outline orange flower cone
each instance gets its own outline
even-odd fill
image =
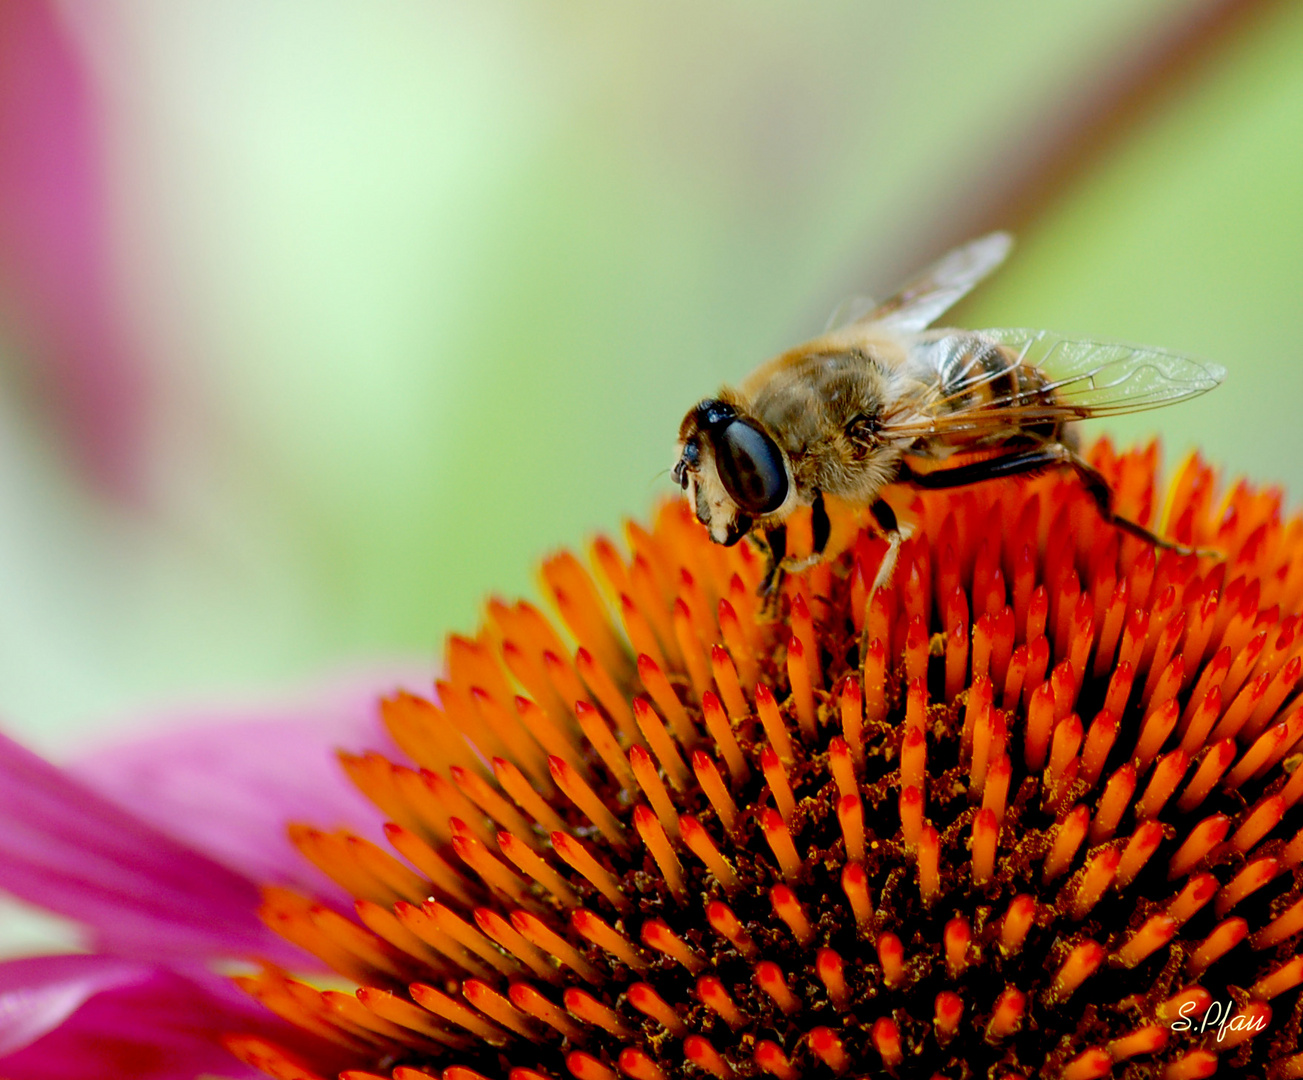
[[[1074,478],[1057,474],[948,492],[890,494],[918,523],[888,587],[868,595],[885,545],[864,530],[864,514],[833,507],[832,559],[788,580],[773,616],[754,596],[763,567],[748,546],[714,547],[681,503],[663,506],[650,529],[630,523],[627,554],[605,538],[592,544],[591,571],[568,552],[547,560],[542,575],[559,624],[528,604],[493,601],[478,635],[450,639],[446,676],[430,700],[403,693],[385,703],[386,725],[409,761],[343,754],[349,775],[390,819],[388,852],[346,832],[295,826],[300,850],[356,898],[354,918],[285,890],[267,890],[263,918],[283,936],[329,963],[348,987],[320,990],[271,967],[241,983],[270,1008],[354,1059],[348,1080],[733,1077],[1154,1076],[1174,1080],[1224,1074],[1303,1076],[1298,1044],[1303,963],[1303,709],[1294,700],[1303,669],[1303,518],[1282,519],[1280,493],[1237,484],[1226,491],[1196,456],[1160,489],[1154,448],[1118,455],[1102,440],[1090,457],[1115,488],[1120,513],[1218,557],[1159,551],[1104,524]],[[231,1048],[274,1078],[312,1078],[310,1067],[262,1039],[235,1037]],[[803,551],[796,518],[789,549]]]

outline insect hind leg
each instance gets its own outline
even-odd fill
[[[1113,508],[1113,492],[1106,478],[1070,447],[1053,440],[1027,450],[1023,450],[956,467],[920,473],[905,468],[901,470],[900,479],[920,487],[933,490],[957,487],[999,478],[1030,474],[1054,467],[1069,467],[1075,472],[1096,504],[1103,519],[1123,531],[1157,547],[1186,555],[1219,557],[1219,553],[1191,547],[1159,536],[1147,528],[1116,513]]]
[[[1076,473],[1091,496],[1104,520],[1124,532],[1164,550],[1170,550],[1182,555],[1193,555],[1203,557],[1221,557],[1219,552],[1195,548],[1160,536],[1144,526],[1116,513],[1113,507],[1113,491],[1103,475],[1071,449],[1063,447],[1064,460]]]

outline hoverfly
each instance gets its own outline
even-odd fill
[[[762,364],[735,389],[727,387],[693,407],[681,423],[674,476],[714,541],[731,546],[745,536],[763,537],[769,556],[762,592],[770,595],[782,570],[798,570],[821,556],[831,530],[824,495],[868,508],[889,546],[875,585],[888,581],[905,534],[881,492],[888,483],[907,483],[929,489],[948,488],[1054,468],[1071,468],[1079,476],[1106,521],[1159,547],[1188,550],[1113,512],[1113,494],[1105,478],[1079,455],[1070,423],[1087,418],[1135,412],[1191,398],[1221,383],[1225,369],[1163,350],[1064,338],[1044,330],[927,328],[1000,264],[1012,245],[1008,233],[993,233],[955,249],[874,310]],[[812,506],[814,556],[799,563],[786,557],[785,519],[800,506]]]

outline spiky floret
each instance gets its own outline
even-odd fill
[[[1159,552],[1104,525],[1074,480],[1060,475],[920,496],[901,491],[919,523],[888,588],[868,596],[882,548],[851,509],[834,510],[834,558],[787,582],[777,618],[766,618],[753,594],[762,569],[749,549],[714,547],[680,504],[662,506],[651,529],[628,525],[628,555],[604,538],[592,544],[593,575],[570,553],[548,559],[542,577],[571,643],[531,604],[494,601],[476,638],[453,637],[434,701],[402,693],[383,703],[386,723],[408,764],[374,753],[342,757],[354,781],[387,815],[392,854],[350,833],[294,828],[300,850],[356,898],[356,918],[280,889],[266,891],[267,922],[359,985],[355,993],[316,989],[269,968],[242,983],[272,1009],[317,1034],[348,1059],[347,1080],[579,1078],[906,1076],[1204,1077],[1221,1066],[1301,1076],[1299,984],[1303,982],[1302,708],[1293,703],[1303,664],[1303,518],[1282,520],[1279,494],[1239,484],[1219,495],[1213,470],[1192,457],[1170,482],[1160,528],[1184,543],[1223,552],[1224,560]],[[1149,524],[1158,498],[1155,448],[1116,456],[1105,441],[1091,451],[1129,518]],[[235,1037],[232,1048],[276,1078],[312,1077],[312,1067],[263,1042]],[[1228,1011],[1233,1024],[1200,1032],[1200,1018]]]

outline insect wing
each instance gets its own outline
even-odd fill
[[[1060,403],[1075,409],[1084,409],[1092,416],[1134,412],[1169,404],[1205,393],[1224,381],[1226,372],[1221,366],[1155,348],[1114,343],[1071,340],[1046,331],[1019,329],[982,330],[979,336],[1016,353],[1018,366],[1036,368],[1048,378],[1048,389]],[[1015,405],[1016,396],[1007,400]]]
[[[891,331],[910,333],[924,330],[956,303],[1003,262],[1012,246],[1012,237],[1006,232],[995,232],[974,240],[951,251],[898,291],[896,295],[855,321],[861,323],[876,323]]]
[[[1220,366],[1154,348],[1068,339],[1047,331],[1020,329],[994,329],[950,334],[919,347],[929,350],[928,366],[936,374],[919,396],[883,427],[895,438],[967,432],[979,437],[1016,427],[1143,411],[1194,397],[1222,383],[1226,372]]]
[[[823,329],[823,334],[845,326],[862,321],[869,322],[874,311],[880,307],[877,301],[867,296],[857,295],[846,298],[832,311]]]

